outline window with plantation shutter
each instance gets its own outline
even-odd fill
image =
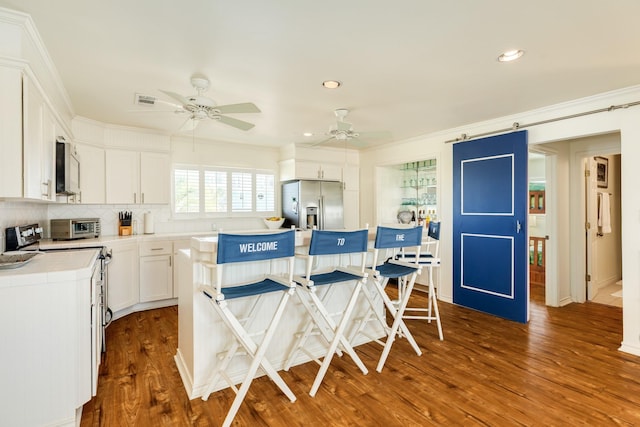
[[[232,212],[250,212],[252,209],[252,173],[236,172],[232,172],[231,176],[232,208]]]
[[[227,172],[209,170],[204,170],[204,212],[227,212],[228,199],[227,194]]]
[[[200,211],[200,188],[199,171],[191,169],[174,169],[174,209],[176,213],[196,213]]]
[[[213,216],[220,214],[231,216],[235,214],[244,215],[254,213],[262,215],[267,215],[275,213],[276,201],[276,184],[275,173],[262,171],[230,169],[205,166],[193,166],[175,165],[173,171],[173,210],[175,214],[187,218]]]
[[[275,211],[275,174],[270,174],[256,173],[255,178],[255,185],[256,189],[255,193],[256,201],[256,212],[271,212]]]

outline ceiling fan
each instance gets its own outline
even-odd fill
[[[209,81],[206,77],[191,77],[191,83],[197,93],[196,95],[184,96],[174,92],[162,90],[160,91],[177,101],[178,113],[187,113],[189,117],[187,119],[180,128],[181,131],[190,131],[196,128],[200,121],[208,119],[215,120],[238,129],[246,131],[254,127],[254,124],[225,115],[228,114],[251,113],[258,113],[262,111],[253,103],[244,103],[224,105],[216,105],[215,101],[203,95],[209,87]]]
[[[332,145],[336,145],[340,143],[349,143],[358,146],[365,146],[369,140],[391,137],[389,132],[359,132],[354,130],[352,124],[345,121],[345,119],[349,112],[349,110],[341,107],[340,109],[333,110],[337,120],[335,125],[331,126],[329,130],[326,134],[329,138],[308,144],[309,146],[329,145],[330,142],[337,141]]]

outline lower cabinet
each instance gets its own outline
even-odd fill
[[[173,245],[171,241],[154,241],[152,242],[141,242],[140,247],[139,270],[140,295],[139,296],[140,302],[147,302],[173,298]]]
[[[108,274],[108,305],[114,313],[125,308],[131,307],[139,302],[139,276],[138,271],[139,267],[138,246],[138,242],[134,239],[133,241],[113,242],[108,246],[112,253],[112,260],[109,265]]]
[[[134,237],[129,240],[117,240],[110,243],[108,247],[112,252],[113,257],[108,269],[108,304],[116,319],[138,309],[148,309],[151,305],[141,303],[150,303],[177,298],[178,282],[175,276],[174,262],[178,251],[190,247],[190,238],[162,240],[163,239],[139,240]]]

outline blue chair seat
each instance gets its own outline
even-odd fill
[[[413,273],[418,270],[418,267],[412,267],[390,263],[387,262],[381,265],[376,266],[375,270],[379,272],[381,276],[388,278],[397,278],[406,276]]]
[[[342,282],[353,280],[361,280],[363,276],[360,276],[342,271],[335,270],[331,272],[312,275],[311,274],[310,278],[316,286]]]
[[[280,291],[285,291],[289,288],[279,283],[267,278],[259,282],[237,286],[229,287],[225,287],[220,290],[226,300],[253,296]],[[210,298],[214,298],[205,291],[204,294]]]

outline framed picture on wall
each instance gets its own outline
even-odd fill
[[[596,164],[596,170],[597,188],[608,188],[608,159],[603,157],[594,157]]]

